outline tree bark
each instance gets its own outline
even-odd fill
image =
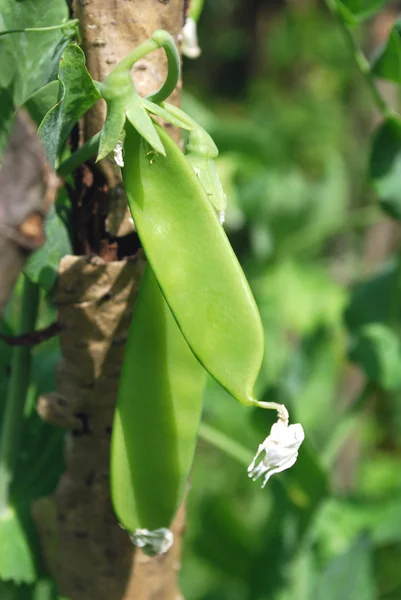
[[[36,128],[28,115],[23,111],[19,111],[7,146],[4,153],[0,175],[0,314],[2,316],[18,276],[31,252],[41,246],[45,240],[43,226],[45,215],[55,199],[59,182],[46,160],[44,150],[36,133]]]
[[[133,229],[127,218],[126,203],[122,194],[118,170],[107,159],[100,165],[110,206],[103,235],[112,236],[113,242],[102,256],[82,256],[66,257],[61,264],[55,301],[59,311],[59,321],[65,328],[61,334],[62,360],[57,373],[57,392],[39,399],[38,410],[45,420],[71,429],[67,437],[67,470],[60,482],[51,505],[46,498],[35,506],[35,516],[41,535],[45,557],[56,579],[58,593],[72,600],[178,600],[180,596],[177,580],[182,532],[184,527],[184,507],[180,509],[172,526],[175,541],[172,550],[160,557],[150,558],[134,548],[127,534],[119,526],[112,509],[109,491],[109,445],[113,415],[124,348],[133,307],[144,266],[144,260],[141,250],[133,257],[116,260],[121,237]],[[82,39],[89,71],[95,80],[102,81],[117,63],[158,29],[168,30],[176,38],[182,27],[184,0],[76,0],[74,6],[75,14],[80,20]],[[133,71],[134,82],[139,93],[145,95],[159,88],[166,75],[166,62],[162,51],[157,51],[138,62]],[[81,142],[100,130],[104,121],[106,108],[102,101],[85,117],[81,131]],[[96,181],[96,175],[88,178],[86,170],[85,190]],[[177,89],[169,100],[178,105],[181,93]],[[88,194],[92,201],[96,191]],[[48,516],[54,511],[53,522]],[[178,140],[178,132],[171,132]],[[130,254],[125,247],[124,256]]]
[[[94,0],[74,0],[75,15],[80,21],[83,48],[85,52],[88,70],[96,81],[102,81],[116,65],[136,47],[151,36],[156,29],[164,29],[170,32],[176,41],[184,22],[184,0]],[[133,229],[120,183],[119,170],[106,158],[100,164],[110,193],[113,210],[109,212],[106,224],[107,230],[111,235],[118,236],[126,235]],[[149,54],[134,65],[132,74],[137,91],[141,96],[145,96],[158,89],[164,81],[167,70],[167,63],[163,49]],[[105,119],[106,109],[104,101],[100,101],[85,117],[83,125],[83,139],[87,140],[100,130]],[[172,104],[180,105],[180,83],[169,99]],[[180,136],[179,131],[167,123],[165,127],[178,142]]]

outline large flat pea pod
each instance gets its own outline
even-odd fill
[[[135,307],[124,358],[113,427],[111,450],[111,489],[113,506],[120,521],[127,530],[133,532],[138,528],[155,529],[169,526],[182,499],[193,458],[202,407],[202,399],[206,373],[189,348],[162,294],[152,271],[148,265],[143,279]]]
[[[201,183],[175,142],[157,125],[158,132],[166,151],[166,157],[149,152],[147,145],[133,127],[127,124],[125,142],[125,166],[123,170],[124,185],[132,215],[145,252],[165,297],[190,347],[208,372],[235,397],[246,404],[253,403],[253,387],[261,365],[263,354],[263,331],[258,310],[242,270],[204,190]]]

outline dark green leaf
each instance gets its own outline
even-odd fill
[[[401,21],[398,21],[393,27],[387,40],[379,49],[373,61],[371,69],[373,73],[377,76],[390,81],[401,84]]]
[[[358,22],[358,20],[352,12],[347,7],[342,0],[338,0],[336,1],[337,5],[337,9],[340,16],[343,22],[352,27],[357,26]]]
[[[81,49],[75,44],[71,44],[65,50],[61,58],[58,77],[60,82],[59,101],[45,116],[39,128],[39,133],[45,148],[50,165],[54,166],[58,155],[62,149],[72,128],[83,114],[99,99],[100,95],[85,66],[85,56]]]
[[[8,88],[12,85],[14,105],[19,106],[36,91],[55,78],[60,57],[71,36],[71,31],[59,29],[45,32],[29,32],[8,34],[0,37],[0,87]],[[65,0],[24,0],[23,2],[14,0],[0,0],[1,31],[30,28],[46,27],[56,25],[68,20],[68,7]]]
[[[5,583],[0,580],[0,596],[1,600],[70,600],[67,598],[58,596],[55,589],[54,584],[49,578],[42,577],[31,585],[19,585],[9,582]]]
[[[401,385],[401,352],[400,343],[396,335],[387,327],[379,323],[371,323],[361,328],[356,337],[350,352],[350,359],[361,366],[369,380],[376,383],[386,390],[398,389]]]
[[[249,580],[252,566],[253,541],[241,517],[230,505],[229,497],[221,495],[210,497],[202,505],[201,521],[207,532],[207,535],[201,536],[196,541],[197,551],[208,560],[212,560],[216,567],[226,575],[234,575],[239,579]]]
[[[347,11],[347,12],[354,16],[357,21],[361,21],[372,16],[376,13],[381,10],[381,8],[387,4],[389,0],[337,0],[337,5],[339,5],[341,11],[341,4]]]
[[[379,201],[382,207],[389,215],[398,220],[401,220],[401,120],[395,116],[384,121],[375,132],[370,159],[370,177],[378,195]]]
[[[71,245],[67,229],[54,207],[51,207],[46,217],[45,224],[45,233],[46,239],[45,244],[31,255],[26,264],[24,272],[31,280],[47,291],[51,290],[55,282],[57,275],[57,268],[62,257],[72,252]]]
[[[356,332],[365,324],[377,322],[385,322],[390,318],[390,314],[394,307],[392,301],[394,294],[397,290],[396,265],[394,261],[386,265],[378,272],[358,285],[354,290],[352,294],[351,300],[345,312],[345,319],[347,326],[351,331]],[[395,307],[396,311],[394,318],[401,319],[401,307],[398,303]]]
[[[8,139],[13,123],[14,111],[14,107],[12,99],[12,95],[10,90],[0,88],[0,160],[7,143]]]
[[[60,85],[59,81],[52,81],[40,89],[27,99],[24,105],[37,125],[39,126],[47,112],[56,105],[59,95],[59,89]]]

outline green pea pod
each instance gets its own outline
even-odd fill
[[[147,266],[136,303],[124,359],[112,434],[111,457],[111,490],[114,509],[122,525],[131,532],[141,529],[153,530],[169,526],[182,499],[193,457],[201,414],[203,392],[206,373],[189,348],[162,294],[152,270]]]
[[[263,331],[257,307],[245,277],[226,236],[200,182],[176,144],[160,127],[156,127],[166,152],[166,157],[149,153],[147,144],[129,123],[127,123],[125,141],[125,166],[123,170],[124,187],[135,224],[146,254],[165,297],[184,336],[195,355],[208,372],[237,399],[248,405],[255,404],[253,389],[263,356]]]

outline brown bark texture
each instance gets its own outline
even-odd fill
[[[118,261],[108,257],[104,260],[98,256],[66,257],[61,263],[55,300],[59,314],[58,319],[62,327],[61,340],[62,360],[57,371],[57,392],[39,399],[38,410],[44,420],[68,428],[66,455],[67,467],[53,498],[40,500],[35,507],[35,519],[39,529],[46,561],[56,580],[58,593],[72,600],[177,600],[181,597],[177,582],[182,531],[184,526],[184,507],[180,509],[172,526],[175,541],[171,551],[160,557],[150,558],[134,548],[127,534],[119,526],[112,509],[109,488],[109,447],[113,415],[125,344],[134,304],[145,262],[140,250],[133,258]],[[183,0],[75,0],[74,11],[79,20],[88,69],[95,80],[102,81],[114,66],[157,29],[166,29],[177,39],[183,20]],[[138,92],[145,95],[160,87],[166,75],[166,60],[161,50],[140,61],[132,72]],[[81,137],[85,140],[101,129],[105,116],[105,103],[99,102],[84,121]],[[121,191],[110,198],[109,222],[119,221],[113,232],[117,237],[128,232],[121,225],[125,219],[126,203],[119,205],[115,198],[121,196]],[[119,183],[119,175],[112,163],[106,160],[101,167],[110,193]],[[170,100],[178,105],[180,95],[178,89]]]
[[[18,276],[31,252],[41,246],[44,241],[43,223],[46,212],[54,201],[57,192],[58,180],[47,162],[43,148],[36,134],[36,127],[26,113],[19,111],[4,155],[0,173],[0,317],[3,312]]]
[[[121,60],[152,35],[155,30],[164,29],[172,34],[176,42],[183,25],[184,4],[183,0],[75,0],[75,16],[80,20],[83,49],[86,55],[87,67],[92,77],[101,82]],[[122,189],[119,171],[107,157],[100,165],[110,190],[113,209],[109,214],[106,225],[110,234],[120,236],[128,234],[133,228]],[[167,62],[163,50],[158,50],[148,55],[134,65],[132,72],[134,83],[139,94],[145,96],[157,90],[163,84],[167,70]],[[100,130],[107,114],[105,102],[101,100],[95,106],[85,117],[83,127],[83,136],[86,141]],[[181,88],[179,84],[169,99],[172,104],[179,105]],[[180,132],[175,130],[169,123],[164,126],[178,142]]]

